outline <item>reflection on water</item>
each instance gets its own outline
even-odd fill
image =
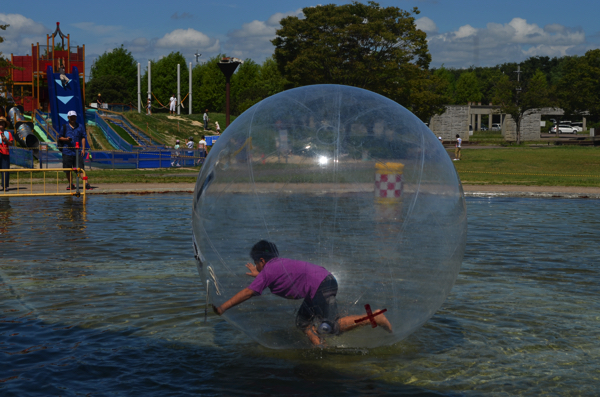
[[[91,197],[85,210],[69,198],[0,200],[0,395],[136,394],[141,395],[189,394],[236,395],[427,394],[522,394],[595,395],[600,371],[598,356],[600,293],[598,269],[600,220],[595,216],[596,200],[468,199],[469,233],[464,263],[453,291],[438,313],[422,328],[393,347],[354,351],[274,351],[261,348],[231,326],[211,314],[204,323],[204,295],[191,254],[190,195],[154,195]]]

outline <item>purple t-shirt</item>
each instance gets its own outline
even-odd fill
[[[248,288],[260,295],[265,288],[269,287],[272,293],[279,296],[290,299],[302,299],[308,297],[313,298],[320,284],[330,273],[325,268],[311,263],[283,258],[274,258],[265,264],[263,269]]]

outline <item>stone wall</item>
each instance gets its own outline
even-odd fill
[[[456,134],[459,134],[464,141],[469,141],[469,106],[465,105],[448,105],[445,112],[441,115],[432,116],[429,127],[436,136],[441,136],[444,141],[451,141],[456,139]]]
[[[540,130],[541,114],[539,111],[531,111],[524,114],[521,124],[521,141],[532,141],[541,140]],[[516,124],[510,115],[506,115],[502,132],[504,137],[508,141],[516,141]]]

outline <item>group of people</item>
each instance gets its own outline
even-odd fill
[[[207,148],[206,137],[203,135],[199,142],[197,147],[198,151],[198,156],[199,158],[197,162],[198,165],[202,163],[206,157],[207,153]],[[170,165],[174,167],[181,166],[180,145],[180,140],[177,139],[174,148],[174,160]],[[187,151],[186,155],[189,157],[194,157],[194,139],[190,136],[186,144]]]

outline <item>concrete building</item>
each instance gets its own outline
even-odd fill
[[[469,141],[469,131],[477,130],[481,128],[483,115],[488,115],[487,127],[491,130],[493,124],[501,124],[502,128],[502,136],[508,141],[516,141],[516,124],[510,115],[501,113],[499,106],[470,103],[467,105],[446,105],[446,112],[441,115],[437,115],[431,118],[429,127],[436,136],[441,136],[444,141],[450,141],[455,140],[458,133],[464,141]],[[564,111],[559,108],[543,108],[526,112],[521,123],[521,140],[532,141],[541,140],[541,126],[542,116],[553,116],[558,119],[564,118]],[[584,116],[583,121],[583,129],[586,130],[586,120]]]

